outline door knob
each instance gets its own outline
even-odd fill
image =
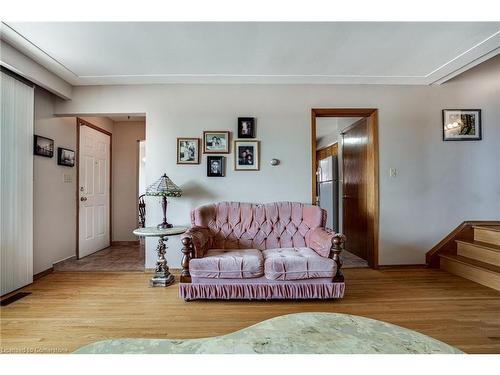
[[[80,199],[83,203],[83,201],[87,201],[87,198],[85,197],[81,197]]]

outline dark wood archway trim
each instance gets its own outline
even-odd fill
[[[316,204],[316,172],[317,168],[316,151],[316,118],[321,117],[365,117],[367,120],[369,134],[368,147],[368,168],[367,185],[368,189],[367,194],[368,218],[368,263],[373,268],[378,268],[379,216],[379,153],[378,130],[378,110],[374,108],[313,108],[311,111],[311,152],[312,158],[311,181],[311,200],[312,204]]]

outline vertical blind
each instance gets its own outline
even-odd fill
[[[34,88],[6,73],[1,70],[0,85],[0,97],[1,101],[0,110],[0,173],[1,177],[0,192],[0,221],[1,271],[0,282],[1,296],[30,283],[33,278],[33,144]]]

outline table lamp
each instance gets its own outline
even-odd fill
[[[172,181],[165,173],[162,177],[146,188],[146,196],[161,196],[162,198],[163,222],[156,227],[159,228],[171,228],[174,226],[167,222],[166,216],[167,208],[167,197],[180,197],[182,194],[182,190],[176,185]]]

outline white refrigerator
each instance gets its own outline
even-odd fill
[[[330,156],[324,159],[320,160],[319,159],[317,173],[317,193],[318,205],[327,212],[327,221],[326,226],[336,232],[339,230],[339,181],[338,158],[337,156]]]

